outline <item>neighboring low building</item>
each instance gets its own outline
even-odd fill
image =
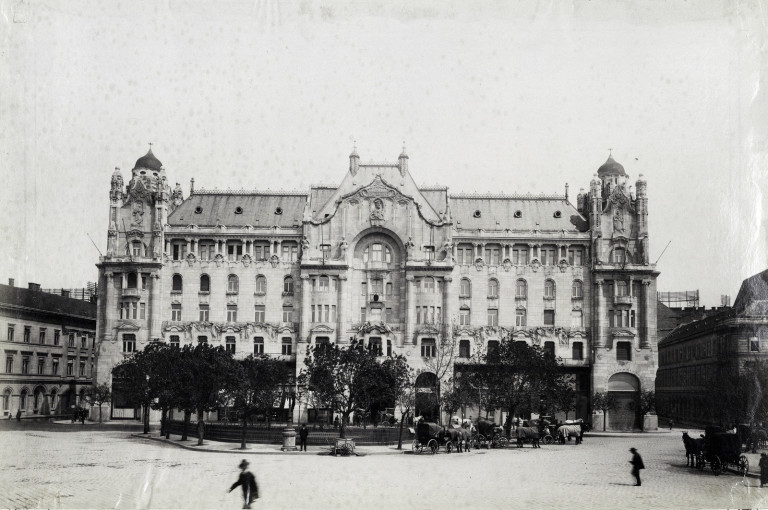
[[[768,269],[743,281],[740,291],[732,307],[722,307],[708,311],[699,308],[678,314],[677,318],[685,323],[675,328],[659,342],[659,368],[656,380],[657,407],[660,419],[695,425],[704,425],[713,422],[708,402],[712,393],[712,382],[727,374],[734,374],[743,369],[745,364],[762,359],[768,359]],[[675,310],[659,305],[659,333],[663,334],[662,322],[674,320]],[[691,313],[695,316],[702,317],[691,321]],[[662,307],[667,308],[671,313],[662,312]]]
[[[0,285],[0,347],[4,362],[0,376],[0,391],[2,395],[2,409],[4,417],[15,417],[20,408],[22,416],[64,413],[72,406],[80,404],[86,387],[91,385],[94,366],[94,344],[96,321],[96,301],[71,298],[66,295],[57,295],[41,291],[38,284],[30,283],[28,289],[15,287],[10,279],[8,285]]]

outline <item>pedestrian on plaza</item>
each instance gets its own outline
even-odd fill
[[[760,472],[760,483],[761,481],[760,487],[763,488],[768,482],[768,454],[765,453],[761,453],[761,457],[759,462]]]
[[[670,418],[668,422],[669,428],[670,432],[671,431],[673,427],[674,423],[675,422],[671,419]]]
[[[243,493],[244,503],[243,509],[250,509],[251,502],[259,497],[258,488],[254,475],[247,470],[249,463],[247,460],[243,459],[239,466],[241,472],[238,479],[230,488],[228,492],[230,492],[238,486],[240,485]]]
[[[21,419],[21,410],[20,407],[17,411],[16,416],[17,421],[20,421]]]
[[[299,432],[300,442],[300,451],[307,451],[307,444],[308,436],[309,432],[306,426],[306,424],[302,424],[302,425]]]
[[[340,422],[339,420],[339,416],[337,415],[334,419],[334,429],[337,430],[339,429]]]
[[[633,465],[631,473],[636,479],[636,486],[641,486],[640,470],[645,468],[643,461],[641,457],[635,448],[630,448],[629,452],[630,451],[633,455],[632,460],[629,462]]]

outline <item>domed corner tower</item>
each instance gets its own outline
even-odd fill
[[[160,271],[163,265],[164,231],[171,195],[167,182],[165,170],[151,150],[137,160],[131,172],[130,180],[126,187],[119,167],[112,173],[109,193],[110,203],[107,250],[97,265],[99,272],[99,302],[97,320],[97,353],[96,382],[111,384],[113,367],[123,359],[125,354],[142,349],[150,340],[159,337],[160,325]]]
[[[608,412],[607,423],[612,430],[631,430],[641,428],[641,418],[637,412],[641,391],[654,390],[658,359],[656,317],[656,279],[659,273],[648,258],[647,185],[641,174],[636,183],[636,194],[631,191],[629,177],[623,166],[609,155],[605,163],[600,166],[590,184],[589,193],[583,198],[590,224],[592,247],[592,271],[595,288],[592,294],[594,312],[592,326],[593,373],[593,392],[610,392],[618,401],[616,408]]]

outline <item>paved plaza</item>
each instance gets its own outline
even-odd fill
[[[241,508],[240,491],[226,492],[237,477],[240,458],[248,458],[262,493],[254,508],[283,509],[384,509],[555,508],[626,509],[671,508],[768,508],[768,488],[759,489],[759,480],[730,473],[719,476],[686,468],[680,432],[586,437],[583,445],[551,445],[536,449],[485,450],[462,454],[413,455],[400,453],[389,447],[359,448],[366,455],[350,458],[324,456],[318,446],[306,453],[280,453],[276,446],[257,445],[245,453],[235,450],[237,445],[219,445],[224,451],[195,451],[138,437],[116,427],[89,425],[81,426],[21,424],[0,428],[3,461],[0,471],[0,508]],[[644,457],[643,487],[633,487],[629,462],[633,445]],[[758,469],[755,460],[750,471]]]

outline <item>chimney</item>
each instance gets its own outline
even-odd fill
[[[29,282],[28,286],[29,290],[37,292],[41,291],[40,290],[40,284],[36,283]]]
[[[13,278],[9,278],[8,280],[8,284],[10,287],[14,287],[15,285],[15,279]]]

